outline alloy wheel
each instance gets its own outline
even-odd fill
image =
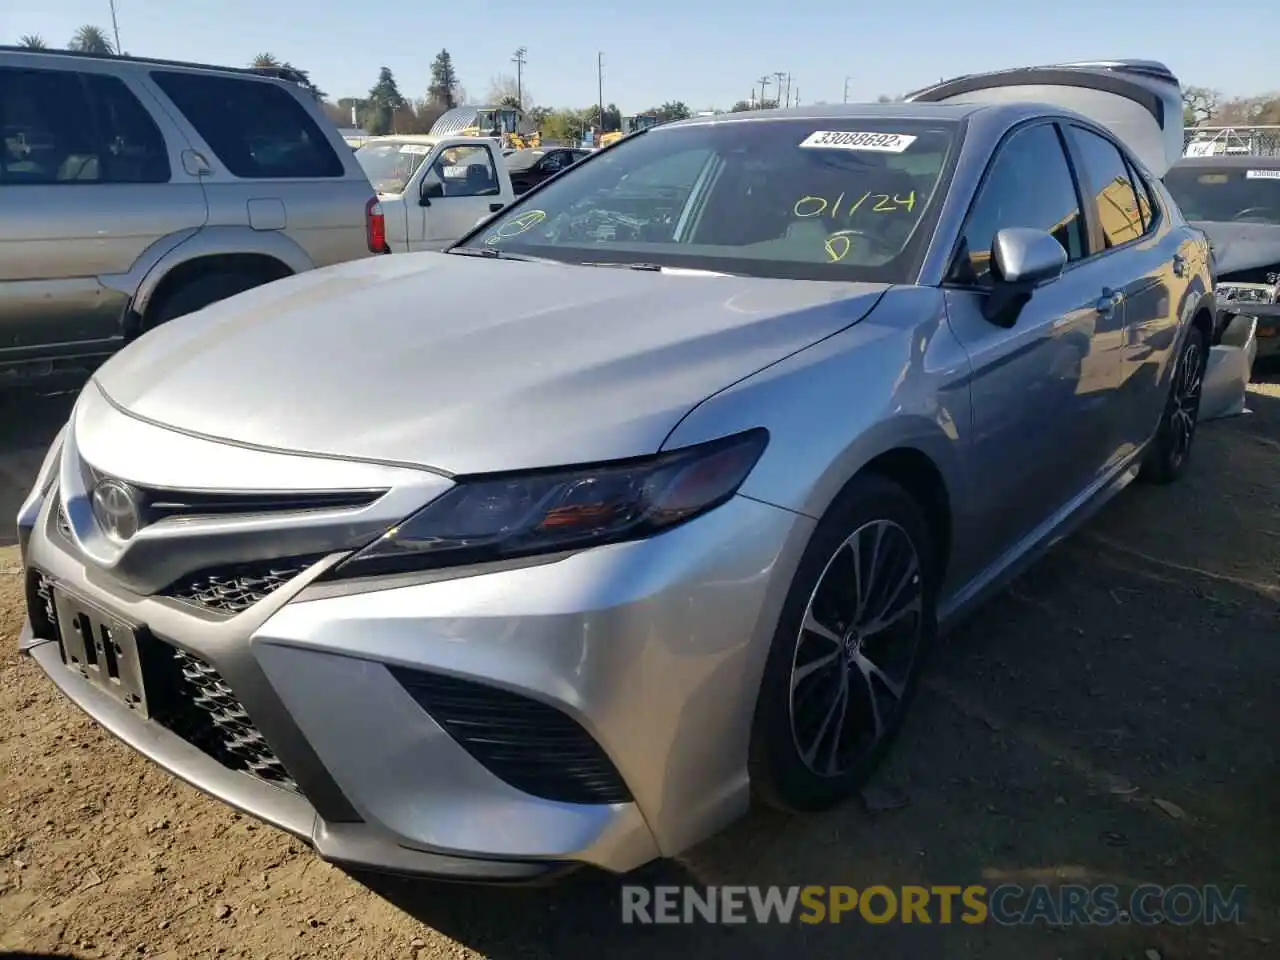
[[[1174,466],[1180,466],[1189,454],[1198,419],[1203,382],[1204,364],[1204,355],[1199,339],[1193,337],[1184,350],[1179,366],[1175,374],[1170,415],[1171,439],[1172,443],[1171,458]]]
[[[874,751],[894,726],[922,642],[924,587],[920,558],[913,540],[900,525],[888,520],[876,520],[859,526],[836,550],[824,568],[809,599],[793,657],[790,680],[790,717],[794,744],[804,764],[817,776],[841,777]]]

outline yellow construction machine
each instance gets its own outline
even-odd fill
[[[622,129],[602,134],[599,140],[599,147],[606,147],[635,132],[655,126],[660,122],[657,114],[650,113],[623,117],[621,123]]]

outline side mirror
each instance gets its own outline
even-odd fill
[[[983,307],[984,316],[988,321],[1007,328],[1013,326],[1021,310],[1030,299],[1035,288],[1060,276],[1067,263],[1067,254],[1061,244],[1048,232],[1031,228],[1012,227],[1000,230],[994,238],[991,251],[992,272],[995,283]]]
[[[420,206],[430,206],[430,199],[437,199],[444,196],[443,183],[438,180],[429,180],[423,182],[420,193]]]

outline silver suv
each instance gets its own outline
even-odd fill
[[[0,47],[0,363],[0,385],[32,382],[64,369],[90,367],[148,328],[273,279],[385,250],[382,219],[371,184],[307,88],[261,71]]]

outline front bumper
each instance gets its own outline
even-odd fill
[[[52,629],[33,611],[20,644],[70,699],[117,737],[189,783],[310,843],[326,860],[379,871],[481,881],[529,881],[584,863],[620,873],[680,851],[727,824],[748,806],[747,742],[759,676],[785,592],[813,525],[809,519],[742,497],[660,537],[534,562],[381,581],[312,583],[341,553],[321,560],[239,614],[217,618],[171,598],[131,591],[84,557],[59,523],[57,493],[29,504],[32,524],[23,536],[26,571],[145,629],[158,645],[216,678],[222,709],[239,709],[268,756],[288,773],[287,785],[266,781],[174,725],[143,718],[64,662]],[[600,749],[626,793],[608,803],[567,802],[530,793],[495,773],[412,685],[412,678],[454,678],[554,709]],[[534,751],[539,739],[531,735],[520,749]]]

